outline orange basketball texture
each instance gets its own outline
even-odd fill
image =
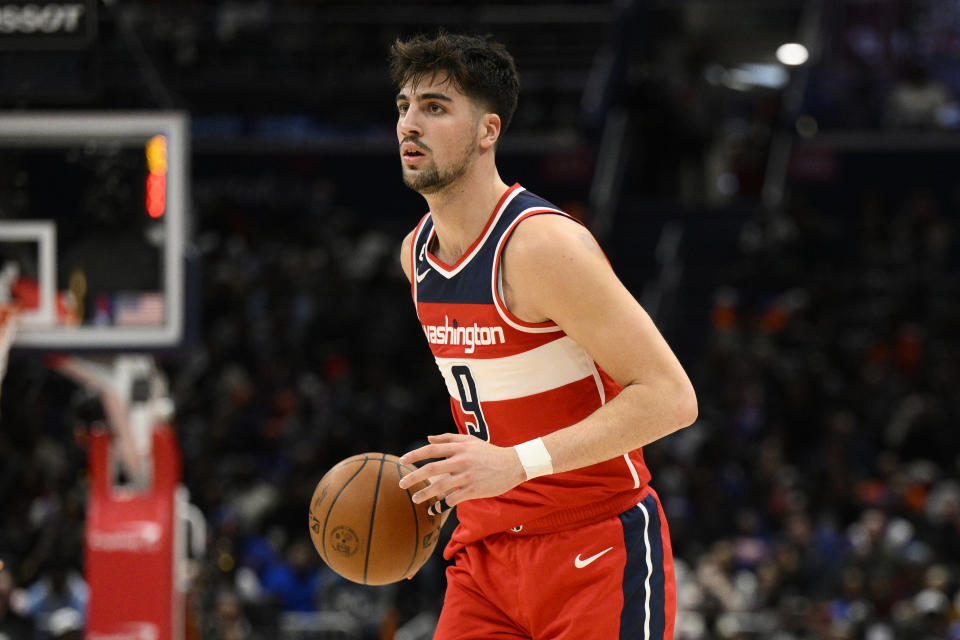
[[[381,585],[399,581],[415,574],[431,555],[438,541],[441,518],[427,514],[428,503],[413,504],[412,494],[426,486],[426,481],[404,490],[398,486],[399,479],[416,468],[401,464],[396,456],[382,453],[364,453],[343,460],[328,471],[318,483],[310,503],[309,528],[311,539],[320,556],[335,572],[354,582],[370,585]]]

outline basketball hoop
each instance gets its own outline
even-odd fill
[[[9,352],[11,348],[17,332],[19,317],[19,311],[16,305],[9,303],[0,304],[0,383],[6,372]]]

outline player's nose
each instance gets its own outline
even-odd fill
[[[397,126],[398,136],[402,141],[405,138],[415,138],[422,135],[422,128],[417,117],[413,113],[414,110],[410,109],[405,113],[400,116]]]

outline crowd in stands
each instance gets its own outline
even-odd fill
[[[717,291],[711,317],[711,344],[693,366],[702,414],[698,424],[654,448],[651,464],[669,516],[680,563],[678,638],[880,639],[960,637],[960,557],[955,541],[960,533],[960,435],[953,427],[960,415],[957,323],[960,319],[956,203],[935,199],[927,189],[908,190],[902,198],[885,199],[874,184],[857,209],[825,208],[797,199],[782,212],[768,212],[742,229],[742,260],[729,269],[729,284]]]
[[[932,129],[954,130],[960,127],[960,79],[955,61],[958,53],[956,35],[960,17],[955,5],[941,0],[878,0],[863,2],[838,2],[828,6],[822,16],[821,30],[806,87],[803,112],[813,117],[822,130]]]

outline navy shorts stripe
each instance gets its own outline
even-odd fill
[[[656,499],[651,493],[638,505],[619,515],[623,527],[625,547],[627,554],[623,583],[624,608],[621,614],[620,640],[662,640],[665,626],[665,578],[663,568],[663,545],[659,512]]]

